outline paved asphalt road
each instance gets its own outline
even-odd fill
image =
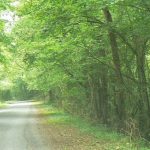
[[[43,128],[40,122],[38,117],[37,110],[32,106],[32,102],[31,101],[28,101],[24,102],[18,102],[11,104],[9,104],[8,108],[2,109],[0,111],[0,150],[53,150],[52,145],[51,147],[50,141],[46,138],[45,133],[43,133],[41,132],[41,128]]]

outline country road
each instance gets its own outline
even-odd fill
[[[24,102],[18,102],[10,104],[7,108],[3,109],[0,110],[0,150],[51,150],[55,149],[48,139],[46,134],[50,134],[46,132],[43,132],[43,125],[41,119],[40,119],[36,109],[31,101],[26,101]]]

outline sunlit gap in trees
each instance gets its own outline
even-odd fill
[[[0,89],[6,90],[4,89],[10,89],[11,86],[12,88],[12,84],[13,85],[11,81],[7,79],[4,79],[0,81]]]
[[[19,18],[13,10],[13,12],[9,10],[4,10],[6,11],[2,11],[0,14],[0,17],[3,21],[4,19],[5,25],[4,31],[7,33],[10,33],[12,30],[15,24],[19,19]],[[14,1],[16,2],[11,3],[12,8],[13,7],[17,7],[19,5],[19,1]]]

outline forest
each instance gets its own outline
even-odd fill
[[[17,0],[0,0],[0,6],[1,14],[6,15],[6,18],[1,17],[0,25],[0,96],[2,101],[9,99],[31,99],[35,97],[41,98],[52,103],[57,107],[64,109],[67,113],[87,119],[98,124],[102,124],[119,131],[125,133],[125,131],[131,128],[135,136],[140,136],[150,141],[150,0]]]

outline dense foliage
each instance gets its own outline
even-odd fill
[[[116,127],[120,130],[125,130],[134,123],[138,130],[135,132],[150,139],[150,85],[149,51],[150,47],[149,41],[150,37],[150,1],[146,0],[62,0],[37,0],[27,1],[21,0],[19,5],[15,10],[20,19],[17,23],[11,34],[13,40],[11,44],[12,56],[10,74],[17,78],[21,78],[27,85],[29,90],[35,90],[49,96],[50,100],[67,111],[74,114],[80,115],[110,126]]]

